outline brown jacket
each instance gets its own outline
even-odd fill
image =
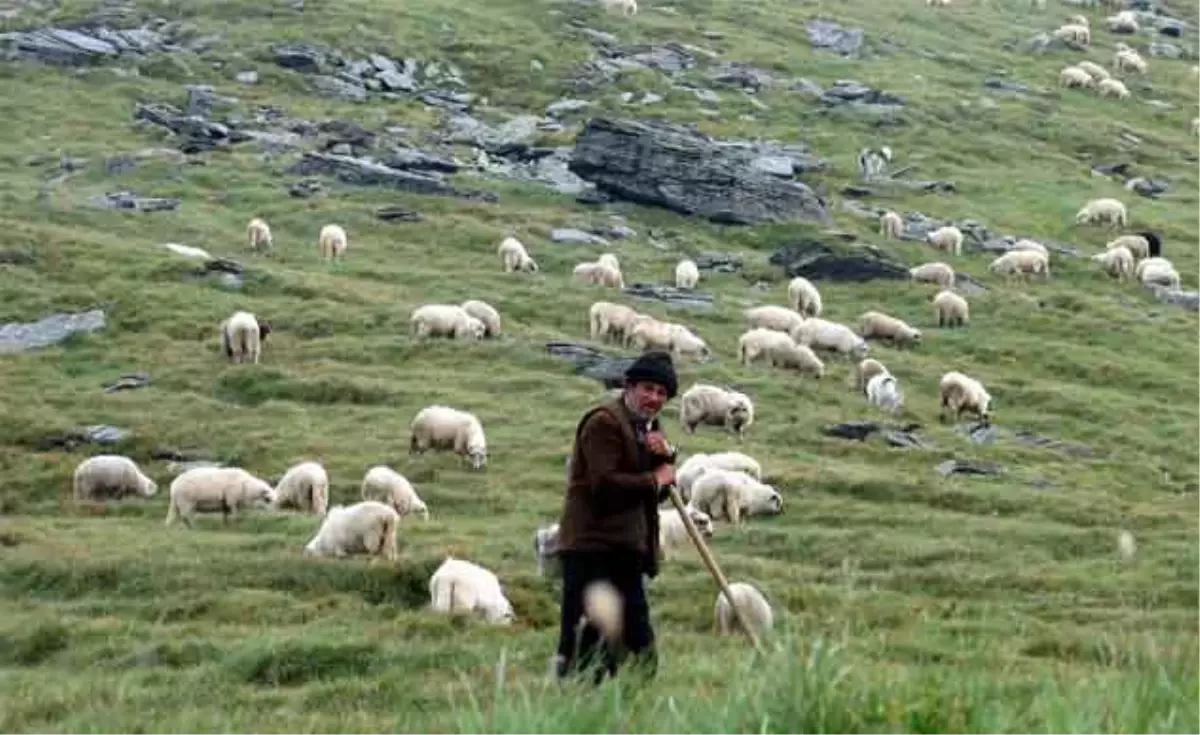
[[[638,445],[632,417],[619,396],[590,410],[579,423],[570,462],[564,508],[560,520],[559,549],[563,551],[633,551],[644,558],[647,573],[654,576],[660,551],[658,540],[658,492],[652,469],[663,462]],[[652,428],[659,429],[657,419],[652,424]]]

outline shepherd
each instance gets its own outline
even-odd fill
[[[633,655],[636,668],[652,679],[657,671],[657,652],[643,577],[657,577],[660,554],[658,505],[669,497],[669,490],[675,481],[675,451],[662,432],[658,416],[666,402],[677,396],[677,377],[669,353],[653,351],[641,354],[624,374],[624,386],[620,396],[588,410],[577,425],[560,525],[559,542],[562,577],[560,632],[555,671],[560,680],[580,672],[594,671],[596,684],[607,674],[613,676],[628,656]],[[585,591],[593,582],[608,582],[619,596],[622,622],[618,641],[603,640],[598,626],[586,621],[578,631],[584,612]]]

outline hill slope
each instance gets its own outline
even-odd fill
[[[1113,282],[1086,259],[1110,238],[1100,227],[1075,227],[1073,214],[1090,198],[1116,195],[1129,205],[1133,229],[1159,229],[1187,290],[1197,288],[1198,236],[1194,61],[1156,57],[1122,102],[1056,86],[1061,67],[1086,57],[1107,66],[1115,43],[1172,43],[1194,60],[1195,26],[1176,39],[1148,31],[1128,39],[1103,30],[1103,11],[1085,10],[1094,28],[1090,50],[1023,51],[1028,38],[1054,29],[1075,9],[1055,3],[1039,12],[1020,2],[906,3],[648,2],[629,20],[577,2],[230,2],[197,4],[64,2],[21,9],[3,21],[6,31],[31,31],[89,17],[112,28],[150,27],[173,46],[60,67],[29,60],[0,62],[6,135],[0,145],[0,322],[31,322],[55,312],[102,307],[104,329],[0,359],[3,384],[0,661],[9,693],[0,717],[3,730],[380,731],[1107,730],[1197,731],[1197,316],[1136,285]],[[576,419],[604,390],[544,348],[549,340],[587,341],[587,307],[603,298],[691,326],[714,348],[715,361],[679,364],[681,382],[735,383],[755,397],[759,416],[742,447],[715,429],[684,436],[671,408],[666,424],[686,453],[738,448],[755,456],[787,500],[784,515],[718,531],[712,546],[728,577],[757,583],[781,614],[780,649],[755,665],[742,639],[712,639],[714,586],[694,553],[667,565],[650,587],[664,664],[658,683],[627,701],[557,696],[541,684],[557,635],[557,585],[535,574],[529,537],[559,512],[564,459]],[[954,182],[953,192],[871,184],[858,205],[981,223],[991,231],[1070,245],[1083,255],[1054,257],[1051,280],[1005,285],[973,242],[953,265],[982,283],[967,330],[938,330],[928,300],[935,290],[899,281],[819,282],[827,318],[853,323],[864,310],[883,309],[925,330],[917,350],[872,349],[901,380],[910,416],[932,449],[893,449],[877,433],[863,444],[822,435],[823,424],[880,417],[848,385],[849,363],[832,358],[820,383],[735,361],[745,306],[786,302],[786,275],[767,259],[779,246],[815,239],[841,250],[844,238],[809,222],[730,226],[634,203],[586,204],[545,184],[504,177],[506,141],[568,146],[591,115],[692,123],[712,137],[803,143],[828,165],[800,177],[828,198],[835,227],[911,266],[938,257],[918,241],[881,241],[874,220],[847,209],[859,149],[888,144],[908,176]],[[354,502],[365,469],[386,462],[413,480],[433,519],[403,522],[399,564],[304,559],[299,552],[318,526],[312,516],[249,514],[227,528],[203,518],[194,531],[162,526],[172,469],[162,447],[277,478],[294,462],[319,458],[331,474],[334,502]],[[611,242],[628,281],[669,282],[678,258],[716,250],[741,257],[740,273],[706,272],[698,288],[715,296],[712,307],[674,306],[571,283],[570,269],[602,248],[550,241],[553,228],[610,229],[617,224],[633,233]],[[468,162],[443,182],[493,196],[432,196],[290,172],[305,150],[383,157],[398,143]],[[429,614],[427,580],[447,552],[480,562],[500,574],[520,620],[506,630]],[[489,468],[471,473],[449,456],[407,457],[409,419],[431,402],[474,410],[488,431]],[[112,450],[134,457],[162,488],[153,500],[79,509],[70,499],[70,474],[82,457]],[[479,344],[415,343],[407,321],[417,305],[483,298],[503,313],[505,335]],[[998,438],[980,445],[938,419],[937,379],[953,368],[981,379],[996,398]],[[254,311],[274,326],[259,366],[228,365],[220,355],[215,326],[238,308]],[[488,137],[492,174],[471,173],[476,149],[440,145],[434,131],[468,123],[446,108],[467,91]],[[901,106],[823,105],[816,93],[849,78],[902,98]],[[852,57],[812,46],[805,25],[820,16],[865,33]],[[208,84],[226,102],[196,90],[180,135],[134,117],[139,105],[189,106],[185,84]],[[423,101],[353,63],[373,53],[420,62],[411,85],[402,60],[392,84],[451,93]],[[504,277],[494,250],[506,232],[522,238],[542,268],[536,276]],[[1160,198],[1140,197],[1091,167],[1122,162],[1171,186]],[[180,201],[174,210],[139,212],[93,206],[92,197],[119,190]],[[539,130],[495,129],[565,97],[592,103]],[[193,275],[198,265],[162,244],[181,243],[241,262],[242,274]],[[331,267],[316,258],[317,230],[340,222],[351,238],[346,262]],[[57,446],[46,437],[97,424],[125,430],[119,443]],[[775,79],[753,95],[711,78],[728,61]],[[1004,467],[999,476],[938,475],[934,468],[948,459],[986,460]],[[248,252],[244,227],[256,214],[270,221],[276,245],[267,256]],[[660,59],[591,85],[579,81],[613,71],[594,59],[638,54]],[[138,370],[150,374],[149,387],[105,393],[105,383]],[[1134,533],[1139,552],[1127,563],[1115,551],[1120,529]],[[408,219],[379,219],[384,206],[420,214]],[[1024,92],[999,91],[988,79],[1023,85]],[[1194,20],[1196,5],[1164,8]],[[492,694],[497,675],[518,689]],[[1065,443],[1042,447],[1020,432]]]

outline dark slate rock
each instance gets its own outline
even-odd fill
[[[377,210],[376,215],[379,219],[391,222],[407,222],[414,223],[423,221],[423,216],[418,212],[409,210],[400,206],[389,206]]]
[[[128,191],[119,191],[117,192],[109,192],[89,198],[89,203],[95,207],[146,212],[171,211],[177,209],[181,203],[178,199],[168,198],[140,197]]]
[[[575,365],[577,374],[600,381],[607,390],[624,386],[624,372],[635,362],[636,357],[615,357],[606,355],[588,346],[570,342],[551,342],[546,344],[547,351],[552,355],[568,360]]]
[[[107,394],[125,390],[132,390],[147,387],[150,383],[150,374],[142,372],[124,374],[115,380],[105,384],[103,392]]]
[[[806,24],[806,29],[810,42],[814,47],[828,49],[844,56],[853,56],[861,49],[864,39],[864,30],[857,28],[847,29],[832,21],[813,19]]]
[[[998,475],[1003,473],[1003,468],[997,463],[978,460],[960,460],[956,459],[946,461],[938,465],[936,469],[937,473],[943,477],[953,474],[988,475]]]
[[[93,309],[83,312],[54,314],[33,322],[12,322],[0,325],[0,353],[13,353],[58,344],[76,332],[92,332],[103,329],[106,325],[105,313],[100,309]]]
[[[851,421],[835,424],[824,425],[821,430],[824,435],[851,440],[864,441],[873,433],[881,431],[882,427],[877,422],[871,421]]]
[[[419,194],[453,196],[484,201],[497,201],[496,194],[484,191],[460,191],[435,174],[404,171],[371,161],[352,157],[309,152],[289,169],[288,173],[302,176],[331,175],[346,183],[365,186],[376,186],[406,190]]]
[[[623,293],[636,298],[647,300],[655,300],[677,305],[711,307],[714,298],[712,294],[691,290],[682,290],[670,285],[639,282],[628,284],[623,288]]]
[[[838,252],[815,240],[806,240],[781,247],[767,259],[770,264],[783,268],[788,277],[802,276],[811,280],[824,280],[858,282],[879,279],[905,280],[909,278],[908,268],[903,264],[889,259],[877,251],[866,247],[861,247],[843,252]]]
[[[702,252],[692,258],[699,270],[727,273],[734,273],[740,271],[744,265],[741,257],[735,254],[716,252]]]

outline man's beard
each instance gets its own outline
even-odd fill
[[[655,413],[644,411],[638,407],[631,393],[624,393],[624,402],[626,407],[634,417],[641,421],[649,422],[655,417]]]

